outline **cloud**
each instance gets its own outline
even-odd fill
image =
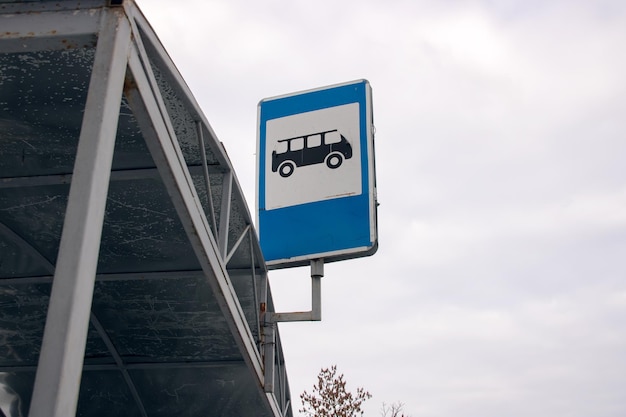
[[[626,206],[625,164],[626,52],[626,7],[622,1],[461,1],[265,2],[193,2],[183,8],[152,0],[141,4],[228,151],[249,204],[254,205],[257,102],[262,98],[364,77],[373,86],[379,207],[380,249],[374,257],[327,265],[323,286],[323,322],[280,325],[293,397],[311,386],[320,368],[337,363],[352,387],[364,386],[376,396],[367,405],[367,415],[376,415],[381,402],[406,402],[408,413],[415,416],[622,416],[626,410],[623,388],[626,371],[624,325],[626,318],[625,254]],[[308,268],[272,272],[269,279],[280,311],[305,310],[310,304]]]

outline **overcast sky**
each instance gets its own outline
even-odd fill
[[[379,252],[372,257],[326,265],[323,283],[323,321],[319,323],[284,323],[280,327],[296,416],[301,392],[312,387],[319,369],[336,364],[353,390],[362,385],[374,395],[366,404],[366,417],[378,416],[381,404],[401,401],[412,417],[622,417],[626,415],[626,2],[619,0],[485,0],[481,1],[357,0],[201,0],[193,1],[137,0],[184,77],[231,158],[252,213],[255,209],[255,168],[257,104],[263,98],[357,79],[368,78],[373,88],[379,211]],[[310,308],[310,281],[308,267],[270,273],[270,280],[278,311],[304,310]]]

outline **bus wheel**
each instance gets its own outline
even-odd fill
[[[342,164],[343,160],[342,154],[338,153],[331,153],[326,159],[326,164],[329,168],[334,169],[338,168]]]
[[[294,171],[295,170],[295,166],[293,162],[289,161],[284,161],[279,167],[278,171],[281,176],[285,178],[290,176]]]

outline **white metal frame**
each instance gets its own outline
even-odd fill
[[[113,155],[122,89],[131,37],[130,25],[121,9],[111,9],[103,13],[101,27],[85,109],[58,257],[30,411],[30,417],[58,417],[75,415],[76,409],[92,300],[109,179]]]
[[[101,0],[85,0],[81,9],[19,14],[3,20],[3,30],[10,34],[2,39],[2,53],[60,48],[59,38],[64,36],[75,41],[91,39],[97,33],[98,40],[73,175],[3,179],[0,188],[52,184],[71,184],[56,268],[32,247],[6,226],[0,224],[0,233],[35,255],[53,276],[7,279],[1,285],[53,282],[48,314],[29,415],[33,417],[61,417],[75,415],[82,371],[93,369],[120,369],[142,415],[147,415],[127,369],[147,369],[151,365],[130,365],[124,363],[91,308],[95,280],[131,280],[133,274],[96,275],[99,249],[109,181],[155,176],[155,169],[111,173],[111,169],[121,97],[125,94],[139,124],[146,142],[202,268],[202,273],[211,287],[244,360],[256,380],[259,393],[275,416],[285,415],[290,405],[285,401],[286,371],[279,361],[278,383],[283,395],[279,405],[274,388],[277,339],[272,331],[270,339],[255,341],[231,283],[227,266],[234,253],[247,238],[250,242],[252,280],[257,305],[268,305],[267,270],[252,224],[247,225],[229,250],[228,243],[231,201],[245,204],[230,162],[196,101],[142,14],[131,0],[123,1],[116,7]],[[203,152],[202,170],[205,177],[209,201],[208,220],[195,189],[150,65],[144,41],[157,51],[157,59],[171,74],[196,122],[200,148]],[[115,365],[83,365],[88,328],[90,321],[98,332],[115,360]],[[221,214],[217,225],[210,188],[210,175],[223,175]],[[204,149],[208,145],[224,170],[218,172],[207,166]],[[209,363],[185,364],[171,363],[170,367],[192,367],[215,366]],[[263,339],[262,324],[265,317],[257,312],[258,333]],[[154,276],[162,279],[167,274],[161,273]],[[256,270],[255,260],[263,266]],[[9,10],[18,6],[7,4]],[[61,5],[72,1],[60,0]],[[25,8],[37,7],[26,3]],[[271,322],[280,321],[276,315]]]

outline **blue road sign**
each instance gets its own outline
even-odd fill
[[[311,259],[323,258],[327,262],[373,254],[377,250],[376,195],[374,165],[373,122],[370,85],[366,79],[262,100],[258,108],[257,190],[257,207],[259,238],[266,262],[271,269],[308,264]]]

